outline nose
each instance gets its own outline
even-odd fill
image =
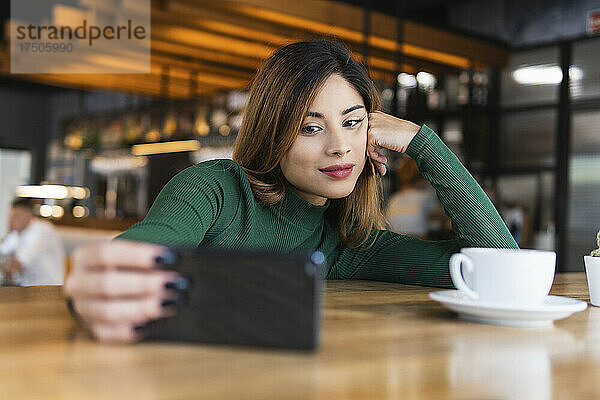
[[[327,144],[327,154],[331,156],[337,156],[342,157],[351,151],[351,149],[346,133],[339,129],[333,130],[329,136],[329,140]]]

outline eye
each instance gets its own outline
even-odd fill
[[[314,134],[315,133],[322,129],[321,128],[317,126],[311,125],[307,125],[309,126],[306,126],[301,129],[301,133],[308,135]]]
[[[345,127],[349,127],[353,128],[358,126],[366,117],[367,116],[365,116],[360,119],[354,119],[346,121],[343,126]]]

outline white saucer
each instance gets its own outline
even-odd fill
[[[527,306],[479,301],[471,299],[458,290],[444,290],[429,293],[430,298],[441,303],[445,307],[458,313],[460,318],[478,322],[518,327],[542,327],[551,326],[554,320],[565,318],[576,312],[584,311],[587,307],[586,302],[566,297],[549,295],[541,305]]]

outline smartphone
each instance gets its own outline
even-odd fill
[[[177,315],[148,323],[144,328],[145,340],[189,341],[193,342],[306,350],[315,350],[319,345],[320,300],[322,289],[322,270],[325,260],[323,253],[316,251],[281,252],[262,250],[212,248],[200,247],[196,248],[170,248],[177,256],[177,262],[172,265],[164,265],[168,269],[174,270],[191,281],[186,304],[178,307]]]

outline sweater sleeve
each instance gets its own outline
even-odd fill
[[[419,285],[447,287],[453,287],[448,268],[450,256],[464,247],[518,248],[517,244],[492,203],[477,182],[435,132],[423,125],[405,152],[415,160],[420,172],[432,185],[447,215],[451,218],[453,230],[457,238],[451,240],[429,241],[388,231],[373,230],[365,245],[357,249],[343,248],[334,267],[334,277],[345,278],[379,280]],[[368,246],[376,236],[372,246]]]
[[[194,165],[180,172],[165,185],[158,195],[143,221],[137,223],[115,238],[150,242],[170,246],[197,247],[211,228],[216,230],[223,229],[231,222],[237,209],[239,198],[239,190],[235,189],[239,185],[233,163],[226,160],[213,160]]]

